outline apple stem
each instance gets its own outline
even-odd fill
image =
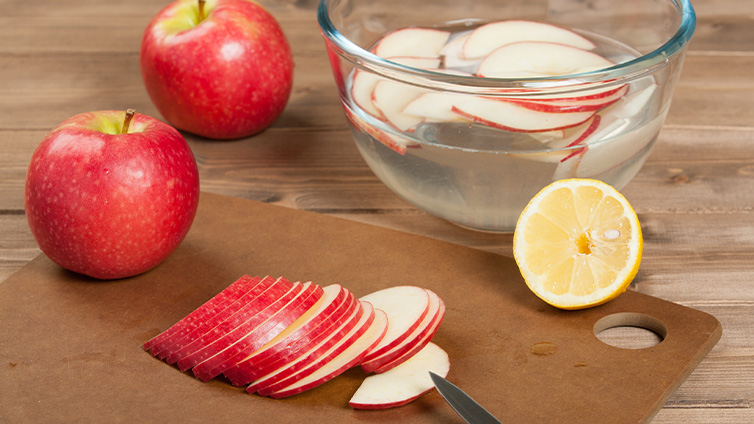
[[[127,108],[121,133],[123,134],[127,134],[129,129],[130,123],[135,114],[135,110],[133,109],[128,109]]]
[[[206,0],[198,0],[199,21],[200,22],[205,19],[204,10]]]

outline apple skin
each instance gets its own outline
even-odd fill
[[[198,0],[178,0],[168,5],[153,18],[144,33],[140,53],[140,69],[148,94],[162,116],[176,128],[211,139],[234,139],[246,137],[262,131],[274,122],[284,110],[291,92],[294,63],[289,45],[276,19],[260,5],[246,0],[225,0],[207,1],[204,11],[207,18],[192,26],[175,24],[175,19],[198,20]]]
[[[174,251],[188,233],[197,210],[199,195],[199,180],[196,162],[188,144],[177,130],[154,118],[140,114],[134,115],[127,134],[120,134],[125,115],[124,111],[98,111],[76,115],[62,122],[47,135],[33,154],[27,174],[25,189],[25,208],[31,231],[40,248],[51,260],[65,269],[99,279],[119,279],[143,273],[158,265]]]

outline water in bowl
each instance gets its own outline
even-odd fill
[[[534,132],[508,131],[471,120],[457,120],[441,122],[429,118],[403,132],[384,119],[362,109],[351,98],[344,101],[358,149],[371,169],[389,188],[406,201],[432,214],[462,226],[486,231],[512,231],[523,208],[539,190],[554,180],[575,177],[600,179],[620,189],[634,177],[648,156],[660,130],[669,102],[661,106],[661,96],[651,75],[629,83],[620,99],[596,111],[593,117],[579,125],[561,130]],[[591,34],[580,33],[595,44],[595,51],[618,64],[636,57],[638,53],[617,41]],[[456,25],[442,29],[453,31],[450,40],[468,33],[474,28]],[[353,71],[348,78],[346,92],[351,94]]]

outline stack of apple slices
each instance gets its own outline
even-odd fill
[[[157,357],[186,371],[191,369],[195,376],[205,382],[223,374],[234,386],[247,386],[245,391],[275,398],[288,397],[318,386],[356,366],[380,376],[376,384],[373,376],[367,377],[352,404],[353,408],[378,409],[399,406],[414,400],[433,387],[428,371],[447,376],[449,365],[447,354],[431,341],[444,316],[445,306],[440,297],[431,290],[413,286],[397,286],[375,292],[358,299],[346,288],[338,284],[322,287],[309,282],[290,282],[284,278],[256,277],[245,275],[165,331],[145,343],[143,347]],[[385,381],[389,381],[390,392],[385,392]],[[393,387],[404,387],[399,391],[392,391]]]
[[[354,112],[348,113],[350,122],[401,154],[417,143],[400,134],[411,134],[421,123],[459,121],[479,124],[506,131],[528,133],[534,136],[545,132],[549,141],[565,138],[564,130],[590,124],[600,110],[617,102],[629,92],[630,85],[619,83],[588,87],[575,94],[567,92],[543,95],[521,88],[501,89],[496,96],[466,95],[435,91],[393,81],[356,68],[351,75],[350,95],[354,105],[367,114],[384,123],[391,130],[383,131],[361,119]],[[577,74],[607,68],[615,63],[594,52],[596,47],[590,40],[571,30],[546,23],[521,20],[509,20],[485,24],[467,32],[452,34],[446,31],[428,28],[405,28],[391,32],[378,41],[371,51],[378,56],[400,64],[430,71],[487,78],[530,78]],[[578,143],[587,143],[585,137]]]

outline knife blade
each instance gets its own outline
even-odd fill
[[[438,391],[448,403],[456,412],[460,416],[469,424],[500,424],[502,423],[462,390],[444,378],[430,371],[429,373]]]

